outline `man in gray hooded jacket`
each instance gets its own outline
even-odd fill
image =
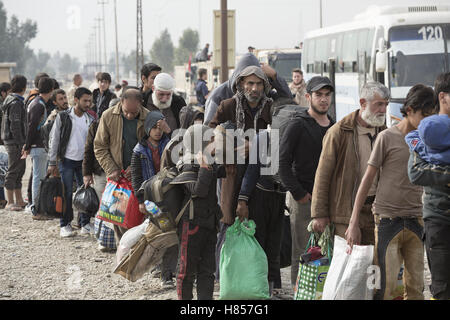
[[[228,81],[226,81],[212,91],[205,104],[205,117],[204,124],[208,125],[213,118],[217,110],[219,105],[223,100],[231,98],[236,93],[232,91],[236,83],[237,78],[246,67],[251,66],[260,66],[260,63],[256,57],[251,53],[245,53],[240,59],[232,75]],[[287,97],[292,99],[292,94],[285,80],[276,73],[274,69],[267,65],[261,67],[268,78],[270,84],[276,91],[272,90],[269,92],[269,96],[274,99],[281,97]]]

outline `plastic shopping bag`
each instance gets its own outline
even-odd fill
[[[123,175],[118,182],[108,179],[107,184],[103,193],[98,214],[96,216],[100,219],[128,229],[132,228],[139,225],[143,222],[145,216],[139,211],[139,204],[130,182]]]
[[[99,208],[99,200],[96,192],[94,188],[89,186],[87,187],[83,186],[79,187],[76,192],[74,196],[73,203],[74,207],[81,212],[91,214],[91,216],[95,216]]]
[[[145,231],[135,244],[131,248],[118,262],[113,272],[122,276],[130,281],[134,282],[141,278],[147,272],[162,261],[162,258],[168,248],[172,247],[178,244],[178,238],[175,231],[162,232],[154,223],[146,223]],[[132,234],[130,233],[126,240],[127,244],[134,242],[141,231],[141,226],[139,226],[136,232]]]
[[[347,241],[339,236],[335,236],[334,245],[334,252],[333,257],[324,288],[323,297],[324,300],[373,300],[373,286],[369,282],[369,277],[371,273],[370,268],[373,264],[374,245],[362,246],[354,245],[350,254],[347,253]]]
[[[149,223],[149,219],[146,219],[143,223],[126,231],[120,240],[120,242],[116,252],[116,260],[117,266],[124,256],[129,253],[130,249],[143,237]]]
[[[331,249],[331,234],[333,234],[334,230],[333,226],[327,226],[325,231],[320,236],[312,231],[311,223],[308,229],[311,233],[305,252],[300,258],[299,269],[296,282],[294,289],[294,300],[321,300],[324,286],[326,282],[330,266],[330,261],[332,256]]]
[[[268,264],[266,254],[254,236],[256,226],[253,220],[241,222],[237,217],[235,223],[226,230],[226,238],[220,253],[220,300],[244,300],[269,299],[268,268]]]

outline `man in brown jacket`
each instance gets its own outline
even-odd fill
[[[316,173],[312,197],[311,214],[313,221],[313,229],[317,232],[323,232],[327,224],[331,222],[335,224],[335,234],[345,239],[345,232],[348,227],[357,191],[366,168],[373,144],[378,133],[385,129],[385,115],[390,96],[389,90],[382,84],[377,82],[371,82],[364,85],[360,94],[360,109],[353,112],[344,118],[329,129],[324,137],[322,151]],[[375,179],[361,212],[360,225],[362,237],[361,244],[365,245],[374,244],[374,221],[371,211],[371,207],[375,197],[377,183],[378,179]]]
[[[231,98],[222,101],[219,106],[215,115],[208,125],[213,128],[228,121],[236,125],[236,129],[241,129],[245,131],[249,129],[261,130],[266,129],[272,120],[271,111],[272,99],[267,97],[271,88],[268,79],[260,67],[254,66],[249,66],[243,70],[237,79],[233,88],[235,95]],[[231,164],[226,164],[227,178],[222,181],[221,200],[221,207],[223,214],[223,222],[230,225],[234,223],[235,212],[236,210],[238,193],[240,189],[240,185],[245,169],[241,172],[241,165]],[[248,145],[246,141],[246,157],[248,152]]]
[[[132,151],[135,146],[145,135],[144,125],[145,119],[149,111],[142,106],[142,95],[138,89],[128,89],[122,95],[120,103],[113,107],[106,110],[102,115],[94,141],[94,152],[96,158],[105,172],[106,177],[116,181],[119,180],[122,170],[126,171],[125,177],[130,180],[131,178],[131,171],[130,167]],[[115,225],[114,228],[117,245],[121,237],[126,230]]]
[[[209,127],[215,128],[222,124],[227,128],[242,129],[244,132],[249,129],[261,130],[265,129],[272,121],[271,111],[272,99],[268,97],[271,87],[269,80],[263,70],[257,66],[248,66],[237,77],[232,87],[234,96],[221,102],[213,118],[209,123]],[[243,164],[230,164],[226,163],[226,178],[221,180],[220,197],[220,205],[223,217],[220,222],[220,230],[216,250],[216,262],[219,266],[220,251],[224,241],[227,228],[234,223],[234,218],[236,214],[239,193],[247,165]],[[240,159],[243,155],[241,152],[245,150],[245,159],[248,155],[248,141],[245,141],[245,148],[240,147]],[[216,274],[216,280],[219,276],[219,271],[217,267]]]

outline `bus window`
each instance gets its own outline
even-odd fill
[[[316,40],[316,54],[317,52],[315,59],[317,61],[327,62],[328,61],[329,53],[329,41],[328,37],[323,37]]]
[[[306,47],[307,47],[307,55],[306,60],[307,72],[309,73],[313,73],[315,72],[314,68],[315,54],[315,42],[317,42],[313,39],[309,40],[308,40]]]
[[[344,34],[342,56],[344,72],[357,72],[356,68],[357,54],[357,47],[358,49],[357,43],[358,39],[357,36],[357,32],[351,31]]]
[[[337,61],[336,68],[336,73],[339,73],[344,71],[344,65],[342,48],[343,40],[343,34],[341,33],[336,35],[335,53],[336,63]]]
[[[426,85],[433,86],[437,75],[444,71],[447,64],[448,55],[445,51],[445,41],[448,43],[450,35],[444,33],[450,26],[443,24],[418,25],[395,27],[391,28],[389,35],[390,46],[392,50],[390,64],[389,76],[392,98],[404,98],[411,87],[418,83],[422,83]]]
[[[366,62],[366,69],[368,73],[370,69],[371,60],[373,52],[373,43],[375,31],[373,28],[368,31],[366,45],[366,57],[367,55]]]

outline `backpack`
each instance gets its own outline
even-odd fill
[[[282,136],[290,121],[299,117],[302,110],[307,110],[307,108],[296,105],[284,105],[274,110],[272,117],[272,122],[271,129],[279,129],[279,138],[281,142]]]
[[[42,181],[40,185],[39,194],[37,202],[37,213],[49,216],[56,218],[60,218],[64,210],[65,201],[64,200],[64,186],[60,177],[55,177],[47,175]]]
[[[154,202],[162,212],[169,213],[168,215],[173,226],[176,226],[187,208],[190,203],[190,215],[192,218],[193,212],[193,201],[188,201],[183,207],[183,202],[185,195],[183,188],[181,184],[171,184],[171,183],[179,173],[176,167],[169,168],[163,168],[155,175],[149,179],[143,182],[137,193],[143,193],[145,199]]]
[[[58,113],[61,119],[60,143],[58,150],[58,156],[65,154],[66,145],[65,143],[63,148],[61,141],[67,141],[70,137],[71,130],[72,124],[69,114],[70,111],[66,110]],[[47,153],[49,152],[50,134],[54,124],[56,119],[49,121],[40,128],[40,133],[45,149]]]

